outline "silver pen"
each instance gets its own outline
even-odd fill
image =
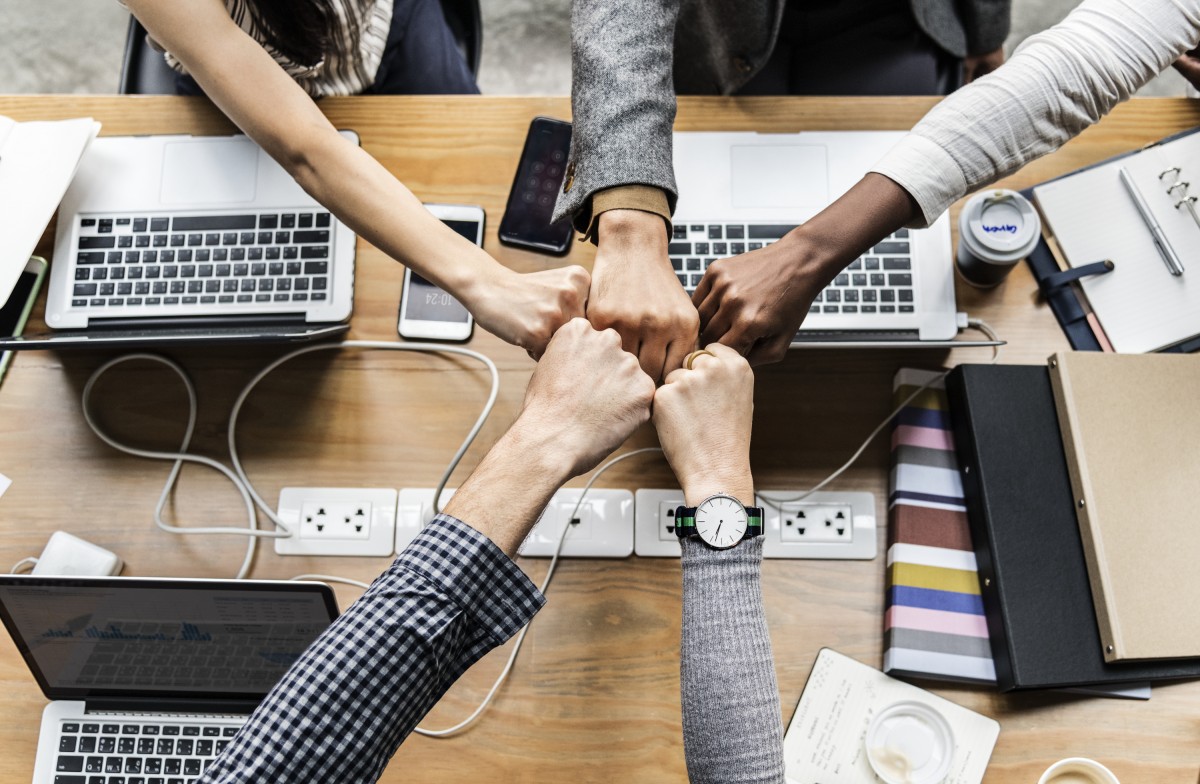
[[[1125,167],[1121,166],[1117,168],[1122,182],[1132,199],[1142,220],[1151,233],[1155,244],[1159,251],[1170,273],[1175,276],[1183,275],[1184,269],[1183,264],[1171,246],[1161,227],[1151,212],[1141,192]]]

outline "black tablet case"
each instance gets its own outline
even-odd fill
[[[1045,366],[961,365],[947,377],[946,388],[998,685],[1001,691],[1200,677],[1200,660],[1105,664],[1103,655],[1048,370]]]

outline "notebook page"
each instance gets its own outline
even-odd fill
[[[896,702],[913,701],[927,705],[942,715],[950,725],[955,748],[950,769],[941,784],[980,784],[999,734],[999,724],[995,721],[917,687],[894,679],[871,667],[827,648],[821,650],[784,737],[785,775],[789,784],[861,784],[880,781],[871,768],[865,745],[866,734],[872,717]]]
[[[1197,242],[1185,242],[1183,228],[1173,221],[1170,237],[1178,233],[1182,238],[1173,244],[1188,272],[1178,277],[1171,275],[1154,244],[1152,236],[1119,178],[1118,169],[1123,165],[1130,169],[1148,202],[1153,198],[1165,201],[1156,180],[1161,162],[1141,153],[1036,187],[1033,194],[1069,265],[1075,267],[1110,258],[1116,266],[1111,273],[1085,278],[1080,282],[1092,308],[1117,353],[1144,353],[1163,348],[1200,333],[1200,233],[1196,233]],[[1147,179],[1149,171],[1156,189],[1151,191]]]
[[[0,134],[7,130],[0,152],[0,215],[4,216],[0,235],[0,302],[6,300],[70,183],[85,149],[98,132],[100,125],[90,118],[50,122],[33,122],[13,123],[7,118],[0,118],[6,121],[0,128]]]

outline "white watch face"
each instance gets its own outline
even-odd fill
[[[721,548],[730,548],[742,540],[748,528],[748,517],[744,507],[738,501],[726,496],[714,496],[705,500],[697,509],[695,515],[696,530],[701,539],[712,547]]]

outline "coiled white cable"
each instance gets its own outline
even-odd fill
[[[258,539],[290,537],[291,533],[255,490],[241,463],[236,447],[236,427],[242,406],[255,387],[276,368],[296,357],[313,352],[350,348],[462,355],[478,361],[487,366],[491,379],[489,395],[480,414],[440,478],[435,499],[435,511],[440,511],[439,501],[443,489],[490,414],[498,397],[500,378],[495,364],[484,355],[466,348],[425,343],[396,343],[384,341],[353,340],[336,343],[311,345],[292,351],[269,364],[244,387],[232,407],[228,427],[228,444],[233,470],[210,458],[188,452],[198,413],[197,397],[194,385],[184,369],[171,359],[156,354],[138,353],[121,356],[101,365],[89,378],[82,393],[82,407],[85,421],[97,437],[116,450],[142,458],[174,461],[154,511],[154,522],[161,530],[178,534],[207,534],[240,535],[249,537],[246,554],[236,578],[245,578],[251,569]],[[178,451],[150,450],[124,444],[111,437],[96,422],[91,405],[92,391],[98,379],[114,366],[134,360],[145,360],[165,365],[176,373],[183,383],[189,398],[188,423]],[[248,527],[172,525],[163,520],[162,514],[185,461],[210,467],[225,476],[237,489],[246,507]],[[271,521],[283,531],[258,529],[257,507]]]
[[[760,492],[755,492],[758,502],[771,507],[779,512],[783,511],[782,504],[800,501],[821,490],[839,477],[854,464],[883,429],[910,403],[927,389],[943,380],[954,369],[952,368],[935,375],[905,398],[885,419],[876,426],[845,463],[824,479],[808,490],[796,495],[784,498],[776,496],[772,497],[765,496]],[[997,335],[987,323],[980,319],[968,319],[968,326],[983,332],[990,340],[998,341]],[[991,346],[993,354],[989,364],[996,364],[1000,354],[1000,345]]]

